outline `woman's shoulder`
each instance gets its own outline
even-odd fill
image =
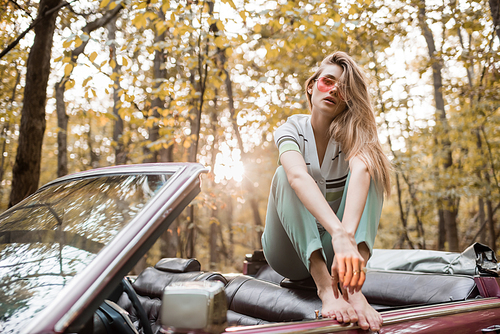
[[[304,114],[296,114],[287,118],[286,122],[279,126],[276,130],[277,133],[284,131],[288,132],[289,131],[297,132],[300,133],[304,132],[304,128],[305,129],[310,118],[310,115]]]
[[[287,122],[292,122],[303,123],[308,121],[309,119],[310,121],[311,115],[309,114],[295,114],[288,117]]]
[[[305,114],[296,114],[287,118],[287,120],[282,126],[292,125],[294,126],[298,129],[304,129],[304,128],[310,120],[311,115]]]

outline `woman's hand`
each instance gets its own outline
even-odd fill
[[[338,290],[336,287],[337,282],[340,282],[341,287],[352,292],[360,290],[365,280],[365,274],[364,270],[365,266],[365,261],[357,249],[357,247],[354,239],[344,235],[344,236],[332,237],[332,243],[335,254],[332,265],[331,271],[332,279],[332,283],[334,286],[334,292],[337,298],[338,296]]]

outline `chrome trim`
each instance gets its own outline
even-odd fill
[[[72,180],[91,177],[97,177],[105,175],[120,174],[149,174],[166,173],[170,172],[177,173],[178,170],[186,166],[186,163],[146,163],[144,164],[124,165],[103,167],[79,172],[63,176],[47,183],[40,187],[37,191],[55,184]]]
[[[500,299],[495,297],[476,300],[470,300],[434,305],[420,306],[411,308],[382,312],[383,322],[383,327],[410,321],[415,321],[430,318],[484,310],[495,308],[500,308]],[[307,324],[314,323],[329,322],[333,319],[322,319],[320,320],[312,320],[295,323],[291,322],[285,323],[261,325],[241,327],[231,327],[226,329],[226,333],[236,333],[254,330],[271,329],[273,328],[280,329],[280,333],[295,334],[322,334],[342,332],[348,330],[362,329],[357,325],[353,324],[345,325],[338,324],[322,326],[317,328],[310,328],[302,330],[293,330],[288,331],[283,327],[289,325]],[[447,307],[442,310],[436,310],[435,307]],[[482,303],[476,305],[470,305],[477,301]],[[492,303],[483,303],[488,300]],[[416,311],[415,313],[407,314],[412,311]],[[404,312],[404,314],[396,314]],[[390,315],[394,313],[397,315]]]

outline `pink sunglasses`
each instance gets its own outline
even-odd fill
[[[344,99],[339,90],[338,91],[339,85],[338,81],[332,78],[326,77],[321,77],[317,79],[316,78],[317,85],[317,89],[322,92],[328,92],[332,90],[335,86],[337,89],[337,93],[340,99],[344,101]]]

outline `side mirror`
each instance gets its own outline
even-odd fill
[[[162,333],[185,333],[192,332],[217,334],[223,332],[227,325],[227,304],[224,289],[224,284],[219,281],[196,281],[192,282],[180,282],[171,284],[165,288],[162,301],[161,315]]]

